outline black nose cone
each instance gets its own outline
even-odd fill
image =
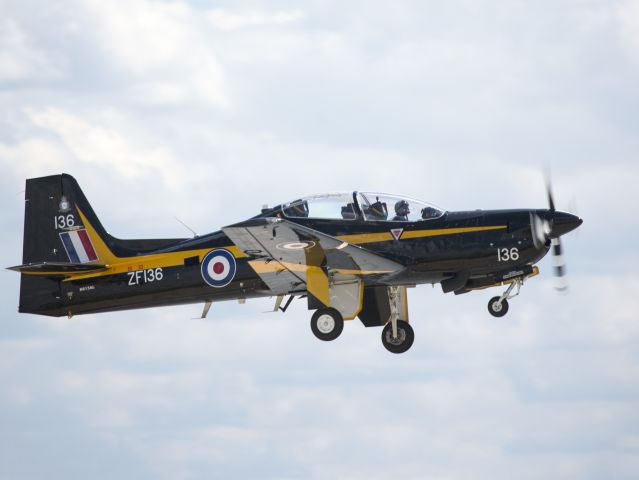
[[[581,218],[569,213],[559,211],[549,212],[552,219],[552,224],[551,237],[556,238],[572,231],[579,227],[584,222]]]

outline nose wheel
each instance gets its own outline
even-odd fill
[[[505,299],[502,300],[500,296],[495,297],[491,298],[488,304],[488,312],[495,317],[501,317],[505,316],[508,311],[509,307],[508,301]]]
[[[316,311],[311,318],[311,329],[314,335],[319,339],[325,341],[331,341],[339,337],[343,330],[344,322],[342,315],[336,309],[330,308],[324,308]]]

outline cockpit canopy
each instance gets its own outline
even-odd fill
[[[359,192],[352,193],[339,193],[315,195],[307,197],[282,205],[282,211],[285,216],[291,218],[308,218],[354,220],[361,218],[370,221],[385,221],[414,222],[442,217],[444,211],[435,205],[411,198],[379,193]]]

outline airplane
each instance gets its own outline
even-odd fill
[[[75,179],[67,174],[26,179],[23,254],[22,265],[9,268],[21,274],[19,312],[52,316],[66,316],[181,304],[204,303],[201,319],[206,317],[213,302],[234,299],[244,303],[248,298],[275,297],[274,311],[285,312],[295,297],[305,299],[312,313],[311,330],[319,340],[332,341],[341,335],[345,321],[359,318],[365,327],[382,327],[382,345],[392,353],[405,353],[414,342],[414,332],[409,322],[407,289],[422,284],[440,284],[444,293],[462,294],[490,287],[505,286],[506,290],[488,301],[488,312],[497,318],[507,314],[510,299],[518,295],[523,283],[540,272],[536,265],[552,248],[555,261],[554,271],[559,280],[566,280],[560,237],[582,225],[582,218],[555,209],[552,191],[547,184],[548,209],[448,211],[420,200],[382,193],[352,192],[308,196],[270,208],[265,206],[258,215],[206,235],[176,239],[118,239],[107,233]]]

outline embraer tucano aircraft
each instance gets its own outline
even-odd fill
[[[185,239],[122,240],[108,235],[74,178],[65,174],[26,180],[23,256],[22,265],[10,268],[21,273],[19,312],[60,316],[200,302],[204,304],[203,319],[214,301],[270,296],[276,297],[275,310],[285,311],[295,297],[304,298],[312,311],[311,328],[316,337],[326,341],[336,339],[342,332],[344,321],[358,317],[366,327],[383,327],[382,344],[392,353],[406,352],[413,343],[414,333],[408,322],[407,288],[422,284],[440,284],[444,292],[462,293],[493,286],[508,285],[504,293],[489,300],[488,311],[497,318],[507,313],[509,299],[518,294],[523,281],[539,273],[535,264],[553,247],[556,274],[561,278],[564,274],[559,237],[580,226],[582,219],[556,210],[549,188],[549,209],[447,212],[431,204],[394,195],[358,192],[310,196],[271,208],[264,208],[257,216],[206,235]]]

